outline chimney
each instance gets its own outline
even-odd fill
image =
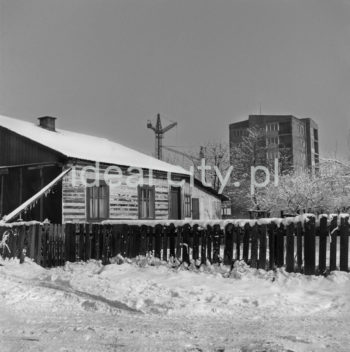
[[[39,126],[50,131],[56,131],[55,128],[55,122],[56,118],[55,117],[47,116],[43,116],[45,117],[40,117],[38,118],[39,122]]]

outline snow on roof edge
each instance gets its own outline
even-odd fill
[[[190,176],[190,172],[180,166],[174,165],[158,159],[134,149],[120,144],[105,138],[59,129],[54,132],[41,127],[32,122],[0,115],[0,126],[57,152],[67,157],[82,160],[100,162],[108,164],[131,166],[146,169],[151,169],[157,171],[168,172],[176,174]]]

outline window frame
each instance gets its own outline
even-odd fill
[[[279,144],[279,138],[278,136],[275,136],[271,137],[267,137],[267,145],[270,146],[278,146]]]
[[[96,183],[96,180],[87,180],[88,182],[86,188],[86,217],[87,221],[91,222],[96,221],[101,221],[109,219],[110,209],[110,189],[109,184],[102,180],[98,181],[98,186],[96,185],[91,185],[89,184]],[[91,191],[95,188],[98,188],[98,198],[97,196],[98,204],[98,212],[97,217],[91,217],[91,207],[90,203],[91,199],[94,199],[93,195],[93,191]],[[100,208],[100,204],[99,200],[104,198],[100,196],[100,190],[103,186],[106,190],[106,194],[105,198],[106,202],[106,217],[101,217]]]
[[[155,218],[155,186],[145,185],[139,185],[138,188],[138,218],[141,220],[154,220]],[[143,191],[146,190],[150,192],[148,197],[146,198],[148,203],[147,205],[148,209],[148,216],[144,217],[142,215],[142,191]]]
[[[192,218],[192,198],[191,194],[184,194],[184,218]]]
[[[268,122],[266,125],[266,131],[269,132],[275,131],[279,131],[279,122]]]

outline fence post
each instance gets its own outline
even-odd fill
[[[267,226],[265,225],[260,225],[258,229],[259,231],[259,263],[258,267],[265,270],[266,268],[266,238]]]
[[[245,224],[244,229],[243,246],[243,259],[245,263],[248,263],[249,250],[250,232],[251,231],[250,226],[249,224]]]
[[[64,259],[64,233],[63,235],[64,229],[64,225],[58,225],[58,261],[59,265],[64,265],[65,260]]]
[[[105,265],[109,262],[108,254],[108,250],[109,230],[110,225],[101,225],[102,239],[102,264]]]
[[[78,246],[79,244],[78,253],[79,259],[80,261],[84,261],[85,259],[85,249],[84,232],[84,224],[80,224],[79,226],[78,224],[79,232],[79,239]]]
[[[195,261],[199,259],[199,236],[198,225],[194,225],[192,229],[193,231],[193,252],[192,257],[193,255],[193,260],[195,260]]]
[[[348,271],[348,262],[349,232],[349,216],[345,216],[347,217],[341,217],[340,232],[340,271]]]
[[[240,249],[241,243],[241,232],[242,232],[240,227],[235,225],[233,227],[233,238],[236,242],[236,251],[235,260],[240,260],[241,248]]]
[[[23,226],[19,227],[18,235],[19,237],[19,245],[18,258],[20,259],[20,263],[24,263],[24,256],[25,258],[24,251],[24,243],[26,231],[26,227],[24,226]]]
[[[183,240],[182,249],[183,247],[182,257],[182,261],[187,263],[188,264],[190,263],[189,252],[188,239],[190,228],[189,224],[185,224],[182,228]]]
[[[162,225],[157,224],[155,227],[155,248],[154,256],[157,258],[161,259],[161,238],[163,227]]]
[[[140,254],[140,243],[141,231],[140,226],[136,225],[135,225],[131,227],[131,232],[132,236],[131,241],[131,257],[134,258]],[[107,226],[107,245],[111,235],[110,234],[110,226]],[[106,247],[109,248],[109,246]]]
[[[294,264],[294,224],[292,223],[287,226],[286,243],[286,271],[289,272],[294,272],[295,269]]]
[[[169,243],[170,251],[169,256],[175,258],[175,239],[176,235],[175,231],[175,227],[173,223],[171,223],[169,227]]]
[[[302,223],[299,221],[297,224],[297,264],[298,272],[301,272],[303,264],[303,241],[304,233]]]
[[[70,262],[75,262],[76,258],[75,247],[75,224],[69,223],[65,225],[65,246],[66,260]]]
[[[129,227],[128,237],[127,256],[129,258],[134,258],[135,256],[135,245],[136,239],[135,241],[137,234],[137,230],[138,226],[132,225],[130,226]],[[107,233],[107,240],[108,238],[108,231]]]
[[[284,265],[284,238],[286,230],[284,224],[281,224],[279,228],[277,230],[277,234],[275,238],[275,247],[276,253],[275,251],[276,259],[276,266],[279,267],[283,267]]]
[[[35,259],[35,226],[30,226],[28,230],[28,251],[27,256],[33,260]]]
[[[256,224],[254,224],[253,228],[252,226],[251,239],[251,264],[250,264],[252,268],[257,268],[258,249],[258,225]]]
[[[155,243],[154,245],[155,238],[154,233],[155,235],[155,229],[153,227],[149,226],[148,227],[148,231],[147,244],[148,252],[154,253],[153,252],[155,247]]]
[[[58,225],[54,224],[53,227],[53,233],[52,250],[53,253],[52,258],[52,266],[59,266],[58,261]]]
[[[42,227],[42,266],[45,267],[51,267],[51,244],[50,246],[51,239],[52,229],[53,224],[48,224],[44,223]]]
[[[42,259],[43,245],[42,236],[43,230],[41,225],[37,225],[36,230],[36,240],[37,248],[36,255],[37,253],[36,259],[36,263],[40,265],[42,264]]]
[[[206,237],[207,243],[207,259],[211,264],[212,262],[212,245],[213,229],[209,224],[207,227]]]
[[[220,225],[214,225],[213,230],[213,263],[219,263],[220,261],[220,234],[221,230]]]
[[[328,227],[327,223],[328,221],[327,217],[322,216],[320,220],[319,235],[319,266],[318,270],[320,274],[324,274],[326,270],[326,261],[327,245]]]
[[[307,275],[314,275],[315,273],[315,218],[314,216],[310,216],[305,222],[304,224],[305,228],[304,249],[304,263],[305,261],[304,273]]]
[[[90,228],[89,224],[85,224],[84,228],[85,244],[85,259],[87,260],[91,259],[91,243],[90,232]]]
[[[119,234],[118,227],[120,225],[112,225],[111,232],[111,257],[115,257],[118,253],[119,252],[118,243],[118,238]]]
[[[18,230],[18,226],[11,231],[11,233],[9,239],[9,245],[11,253],[10,254],[10,258],[16,258],[17,256],[17,248]]]
[[[272,270],[275,268],[275,242],[277,226],[273,223],[272,223],[268,225],[269,246],[269,269]]]
[[[140,239],[139,254],[143,256],[145,256],[147,252],[147,234],[148,230],[146,225],[142,225],[140,229]],[[114,233],[113,236],[115,236]]]
[[[206,249],[207,241],[207,231],[206,229],[202,229],[201,234],[201,264],[206,264],[206,259],[207,247]]]
[[[122,224],[121,239],[121,255],[125,258],[127,257],[128,253],[128,246],[127,248],[128,243],[129,231],[129,226],[125,224],[123,226]]]
[[[331,243],[330,244],[330,271],[333,271],[337,269],[336,263],[337,255],[337,242],[338,226],[337,224],[338,220],[336,216],[334,216],[331,221],[330,230]]]
[[[225,229],[225,235],[226,233],[225,240],[224,259],[224,264],[226,265],[230,265],[232,264],[233,252],[233,224],[228,224]]]
[[[168,257],[168,248],[169,236],[170,232],[169,231],[169,227],[167,226],[163,226],[162,246],[162,248],[163,254],[162,252],[163,261],[167,261]]]

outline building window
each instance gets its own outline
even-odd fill
[[[274,161],[275,159],[279,159],[279,152],[277,151],[268,151],[267,154],[267,159],[270,161]]]
[[[267,145],[278,145],[279,143],[279,138],[277,137],[268,137],[267,140]]]
[[[99,186],[88,186],[86,194],[87,206],[87,216],[88,220],[101,220],[108,219],[109,215],[109,187],[105,182],[100,182]]]
[[[238,137],[246,136],[248,135],[248,131],[244,129],[234,129],[233,132],[233,136]]]
[[[184,217],[190,217],[192,216],[191,211],[192,210],[191,207],[192,200],[191,199],[191,195],[185,194],[184,199]]]
[[[274,122],[272,123],[267,123],[266,127],[266,131],[279,131],[279,124],[278,122]]]
[[[155,186],[149,186],[146,185],[142,186],[138,186],[138,203],[139,215],[139,219],[155,219]]]

